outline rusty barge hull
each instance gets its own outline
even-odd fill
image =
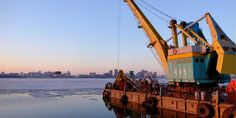
[[[207,101],[196,99],[190,99],[171,97],[167,96],[153,95],[145,93],[137,92],[126,92],[117,90],[109,89],[105,89],[109,94],[109,96],[110,98],[119,100],[121,103],[122,96],[125,95],[127,96],[129,102],[140,104],[142,104],[147,101],[145,100],[150,97],[155,98],[157,101],[157,105],[154,107],[158,108],[172,110],[190,114],[198,115],[198,109],[197,109],[199,104],[205,104],[209,105],[213,108],[214,114],[213,116],[216,118],[222,118],[227,117],[230,115],[236,116],[236,108],[234,104],[221,103],[219,104],[215,101]]]

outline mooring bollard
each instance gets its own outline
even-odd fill
[[[205,91],[201,91],[201,100],[205,100]]]

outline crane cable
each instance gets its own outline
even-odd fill
[[[148,6],[154,10],[167,17],[171,19],[174,19],[180,21],[184,21],[180,19],[169,15],[166,13],[156,8],[147,2],[142,0],[140,0],[140,1]]]
[[[169,22],[169,20],[165,19],[167,18],[162,17],[154,12],[150,9],[146,7],[139,2],[137,2],[137,4],[145,9],[157,17],[163,21],[168,24]]]
[[[117,42],[117,68],[119,71],[120,67],[120,41],[121,37],[120,39],[121,31],[121,25],[120,27],[121,23],[121,5],[119,0],[118,3],[118,26],[117,33],[118,31],[117,35],[118,33]]]
[[[155,59],[161,67],[162,69],[163,71],[164,69],[164,68],[161,62],[159,57],[155,52],[153,49],[154,48],[149,48],[150,52],[151,52]],[[148,45],[147,42],[146,44]]]
[[[164,71],[164,68],[161,62],[159,57],[155,52],[152,47],[151,49],[150,47],[150,50],[155,59],[159,64],[160,65],[162,70]],[[164,74],[166,74],[165,72]]]

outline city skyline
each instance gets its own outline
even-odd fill
[[[100,73],[92,72],[92,71],[88,73],[84,74],[80,73],[81,74],[73,74],[69,71],[64,72],[58,71],[44,71],[46,72],[41,71],[29,72],[23,73],[25,72],[19,72],[15,73],[9,72],[10,73],[2,72],[0,74],[0,78],[114,78],[118,75],[119,71],[118,69],[113,69],[115,70],[110,70],[106,72]],[[132,70],[125,72],[125,74],[129,76],[133,76],[133,75],[137,78],[151,78],[164,77],[164,75],[158,75],[157,72],[154,72],[142,69],[142,70],[136,72]]]
[[[93,1],[59,0],[41,1],[23,0],[25,1],[13,0],[0,0],[0,13],[1,17],[0,22],[0,60],[0,71],[11,72],[28,72],[40,70],[44,71],[53,70],[65,71],[70,70],[72,74],[88,73],[92,70],[98,73],[117,68],[117,47],[118,37],[120,37],[120,63],[119,67],[125,71],[130,70],[137,71],[141,69],[155,71],[159,74],[163,74],[161,64],[157,62],[150,51],[146,48],[148,39],[142,30],[137,29],[137,21],[128,7],[122,0],[111,1],[107,0]],[[174,2],[171,0],[149,0],[148,2],[159,9],[164,11],[170,15],[189,22],[197,19],[207,12],[210,12],[228,36],[236,43],[235,23],[236,17],[234,12],[236,7],[236,0],[220,1],[211,0],[205,1],[194,1],[184,0],[180,2]],[[164,22],[151,14],[144,9],[142,9],[146,15],[164,39],[168,39],[171,33],[168,28],[168,23]],[[208,29],[205,25],[202,29]],[[119,9],[121,17],[119,19]],[[118,29],[120,26],[120,36]],[[205,38],[209,39],[207,34]]]

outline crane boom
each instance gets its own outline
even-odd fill
[[[145,31],[150,40],[149,48],[150,46],[153,47],[154,47],[156,52],[158,55],[163,66],[164,70],[165,73],[168,74],[168,64],[167,60],[168,52],[168,46],[166,41],[164,40],[163,39],[151,23],[143,13],[134,1],[135,0],[124,0],[124,2],[126,2],[135,15],[137,19],[139,22],[140,27]]]

